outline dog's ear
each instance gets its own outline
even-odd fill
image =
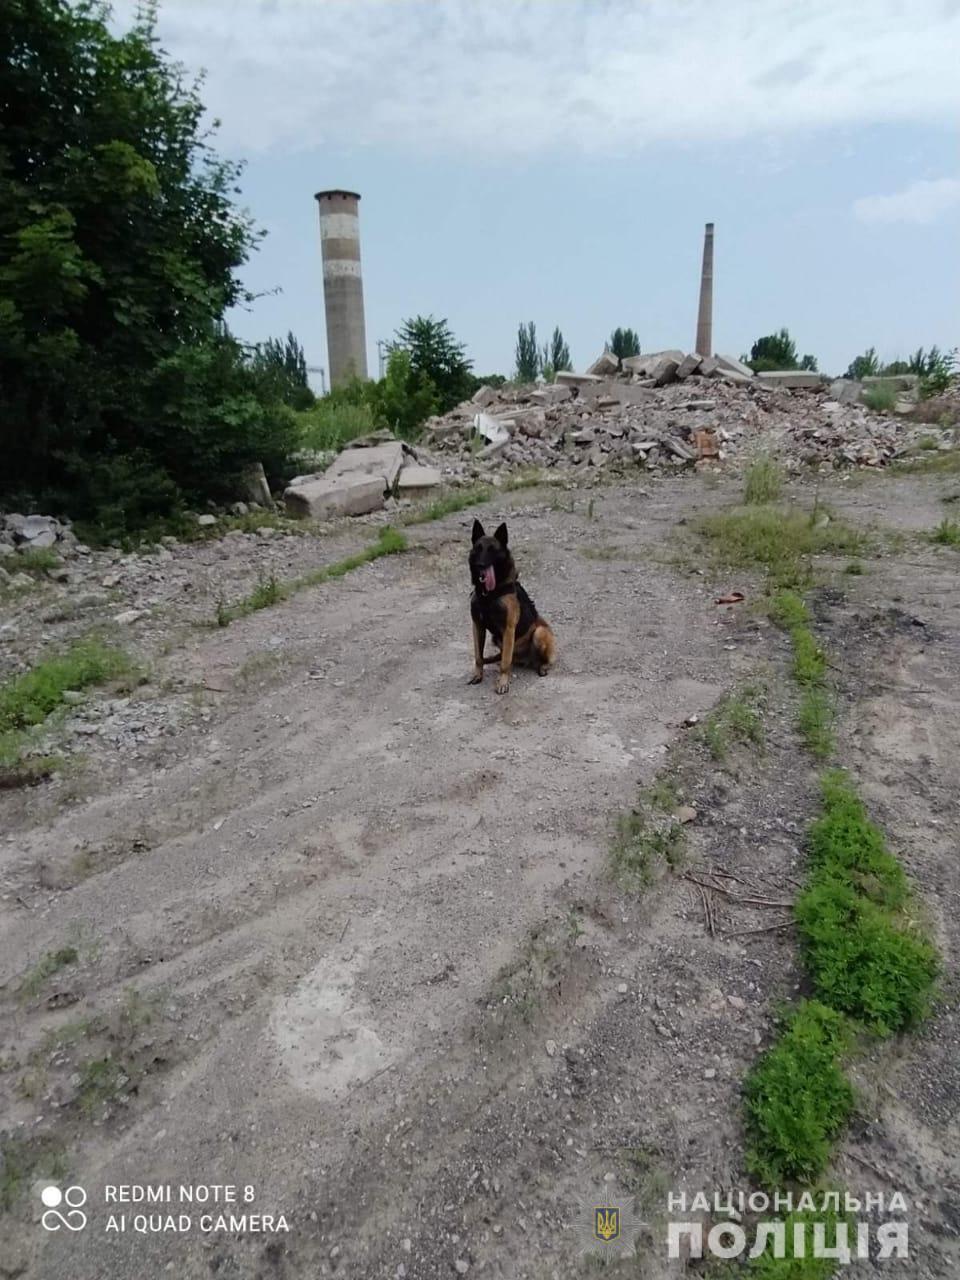
[[[506,548],[508,543],[508,533],[506,524],[502,523],[495,531],[493,536],[498,543],[504,548]]]
[[[485,536],[485,532],[481,522],[477,519],[475,519],[473,524],[472,533],[472,541],[474,544],[479,540]]]

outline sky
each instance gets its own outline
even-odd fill
[[[517,326],[532,319],[542,340],[559,324],[579,370],[591,363],[616,325],[636,328],[643,351],[694,347],[703,223],[715,222],[714,343],[716,352],[740,355],[759,337],[787,325],[801,352],[814,354],[826,372],[839,373],[868,345],[888,359],[934,343],[949,349],[960,343],[960,0],[640,0],[161,0],[158,30],[162,46],[191,72],[205,71],[202,99],[220,125],[216,145],[223,155],[245,162],[241,200],[268,235],[241,275],[258,300],[229,318],[234,332],[248,342],[295,332],[312,366],[327,367],[316,190],[342,188],[358,192],[369,368],[377,372],[377,340],[389,340],[404,318],[423,313],[447,319],[480,373],[512,372]],[[133,0],[113,5],[120,26],[133,11]]]

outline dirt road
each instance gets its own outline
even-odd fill
[[[677,520],[734,500],[737,482],[691,478],[579,495],[523,490],[482,508],[488,524],[507,518],[522,579],[559,635],[559,665],[546,680],[521,671],[506,698],[471,686],[466,561],[471,511],[411,530],[411,548],[219,629],[189,627],[170,613],[171,651],[156,651],[149,682],[130,695],[147,720],[169,700],[195,707],[134,757],[97,738],[81,777],[2,798],[3,1124],[19,1167],[7,1217],[9,1247],[0,1275],[98,1280],[155,1276],[544,1277],[580,1275],[577,1207],[603,1187],[636,1197],[647,1244],[627,1275],[671,1276],[662,1240],[667,1191],[746,1187],[738,1090],[770,1031],[775,1004],[800,982],[791,930],[751,932],[768,921],[730,899],[711,937],[696,886],[664,865],[643,894],[624,891],[609,877],[610,832],[644,787],[665,775],[694,810],[682,867],[721,866],[791,900],[803,865],[802,834],[816,797],[816,770],[801,760],[793,732],[784,638],[749,606],[757,583],[704,572],[677,552]],[[894,1180],[919,1199],[911,1276],[952,1275],[958,1254],[958,1051],[953,970],[958,924],[960,553],[906,535],[857,579],[828,564],[816,608],[845,702],[840,748],[923,893],[950,975],[937,1014],[924,1033],[860,1064],[864,1111],[842,1154],[837,1175],[864,1188]],[[928,529],[944,482],[881,479],[829,493],[852,522]],[[719,762],[684,724],[744,685],[759,691],[766,746],[737,745]],[[180,1188],[238,1186],[226,1213],[284,1216],[287,1227],[198,1230],[199,1206],[180,1204]],[[79,1184],[89,1195],[85,1230],[44,1231],[40,1186]],[[107,1205],[107,1186],[170,1186],[174,1203]],[[192,1217],[189,1230],[134,1230],[136,1212]],[[37,962],[68,947],[77,958],[38,980]],[[748,592],[746,607],[716,606],[715,597],[734,587]],[[128,1215],[126,1231],[107,1231],[110,1212]]]

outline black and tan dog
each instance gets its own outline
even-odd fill
[[[480,522],[475,520],[472,532],[472,546],[469,557],[471,579],[474,588],[470,604],[474,638],[475,668],[470,684],[482,682],[484,664],[500,661],[500,669],[496,689],[497,694],[507,693],[514,658],[528,660],[544,677],[555,659],[556,641],[550,626],[537,612],[535,605],[518,581],[514,560],[508,548],[507,526],[501,523],[492,536],[486,535]],[[483,653],[487,630],[500,647],[500,653],[485,658]]]

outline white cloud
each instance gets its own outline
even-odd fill
[[[950,178],[941,179],[916,181],[900,191],[886,195],[873,195],[855,200],[853,207],[854,215],[861,221],[869,223],[899,223],[930,224],[945,213],[960,206],[960,179]]]
[[[384,143],[394,148],[526,155],[539,151],[631,152],[652,143],[742,140],[868,123],[941,122],[954,117],[960,101],[955,52],[960,45],[960,7],[944,0],[876,0],[866,8],[861,0],[644,0],[236,0],[164,0],[158,29],[165,47],[192,68],[207,67],[204,101],[223,122],[222,143],[243,151]],[[133,0],[117,0],[118,17],[125,22],[134,8]]]

